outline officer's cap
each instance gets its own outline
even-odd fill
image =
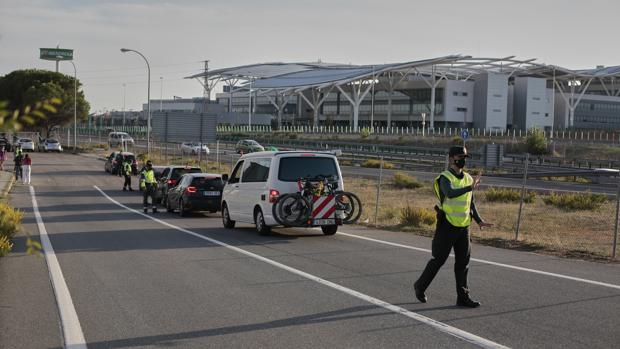
[[[463,146],[453,146],[449,148],[449,156],[452,157],[460,155],[465,155],[465,157],[469,157],[471,156],[467,153],[467,149]]]

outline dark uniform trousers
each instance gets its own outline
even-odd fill
[[[455,259],[454,270],[456,282],[457,295],[462,296],[468,294],[468,286],[467,277],[471,251],[469,231],[469,227],[456,227],[449,223],[445,217],[445,213],[440,211],[437,215],[437,225],[434,237],[432,243],[432,258],[427,264],[422,274],[416,283],[417,287],[422,291],[426,290],[438,272],[449,256],[451,250],[454,248]]]
[[[151,183],[145,183],[145,188],[143,194],[143,205],[145,208],[148,207],[148,198],[150,195],[152,206],[155,207],[156,206],[155,201],[155,196],[156,190],[155,186]]]
[[[123,188],[131,188],[131,174],[124,174],[124,181]]]

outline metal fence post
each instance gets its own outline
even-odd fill
[[[616,213],[615,217],[614,234],[612,252],[612,259],[616,259],[617,245],[618,232],[619,224],[618,219],[619,221],[620,203],[620,171],[619,169],[618,178],[618,188],[616,200]]]
[[[516,226],[515,241],[517,241],[519,236],[520,226],[522,211],[523,204],[524,202],[527,179],[527,178],[529,159],[529,153],[526,153],[526,159],[524,169],[523,183],[522,186],[521,196],[518,214],[517,222]]]
[[[222,172],[221,171],[221,168],[219,154],[219,140],[217,140],[216,143],[216,160],[218,168],[218,173]]]
[[[375,215],[374,220],[376,226],[378,222],[378,214],[379,200],[381,192],[382,177],[383,167],[383,158],[381,155],[380,160],[380,165],[379,178],[377,188],[375,212]]]

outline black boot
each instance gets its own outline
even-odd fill
[[[469,291],[466,289],[461,289],[457,298],[456,305],[459,306],[465,307],[476,308],[480,306],[481,304],[480,302],[472,300],[469,296]]]
[[[157,213],[157,207],[152,207],[152,211],[153,213]]]
[[[145,214],[148,213],[148,209],[146,206],[143,210],[143,211]]]
[[[413,286],[414,286],[414,290],[416,298],[422,303],[426,303],[427,302],[427,298],[423,290],[420,289],[417,282],[415,282]]]

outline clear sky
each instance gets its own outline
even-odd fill
[[[75,63],[92,111],[123,109],[123,84],[126,83],[126,109],[139,110],[146,99],[146,70],[143,60],[135,54],[122,54],[119,49],[125,47],[141,51],[150,61],[152,72],[152,98],[159,98],[161,91],[160,77],[163,77],[163,98],[202,96],[202,88],[198,82],[182,78],[198,72],[207,58],[212,69],[259,62],[288,61],[316,61],[359,64],[385,63],[421,59],[451,54],[464,54],[482,57],[516,56],[523,59],[537,58],[538,62],[563,66],[576,69],[620,64],[620,48],[618,44],[620,0],[565,1],[545,0],[440,0],[428,1],[406,0],[181,0],[169,1],[147,0],[0,0],[0,75],[24,68],[54,69],[54,62],[38,60],[40,47],[74,48]],[[61,62],[60,72],[74,74],[70,64]]]

